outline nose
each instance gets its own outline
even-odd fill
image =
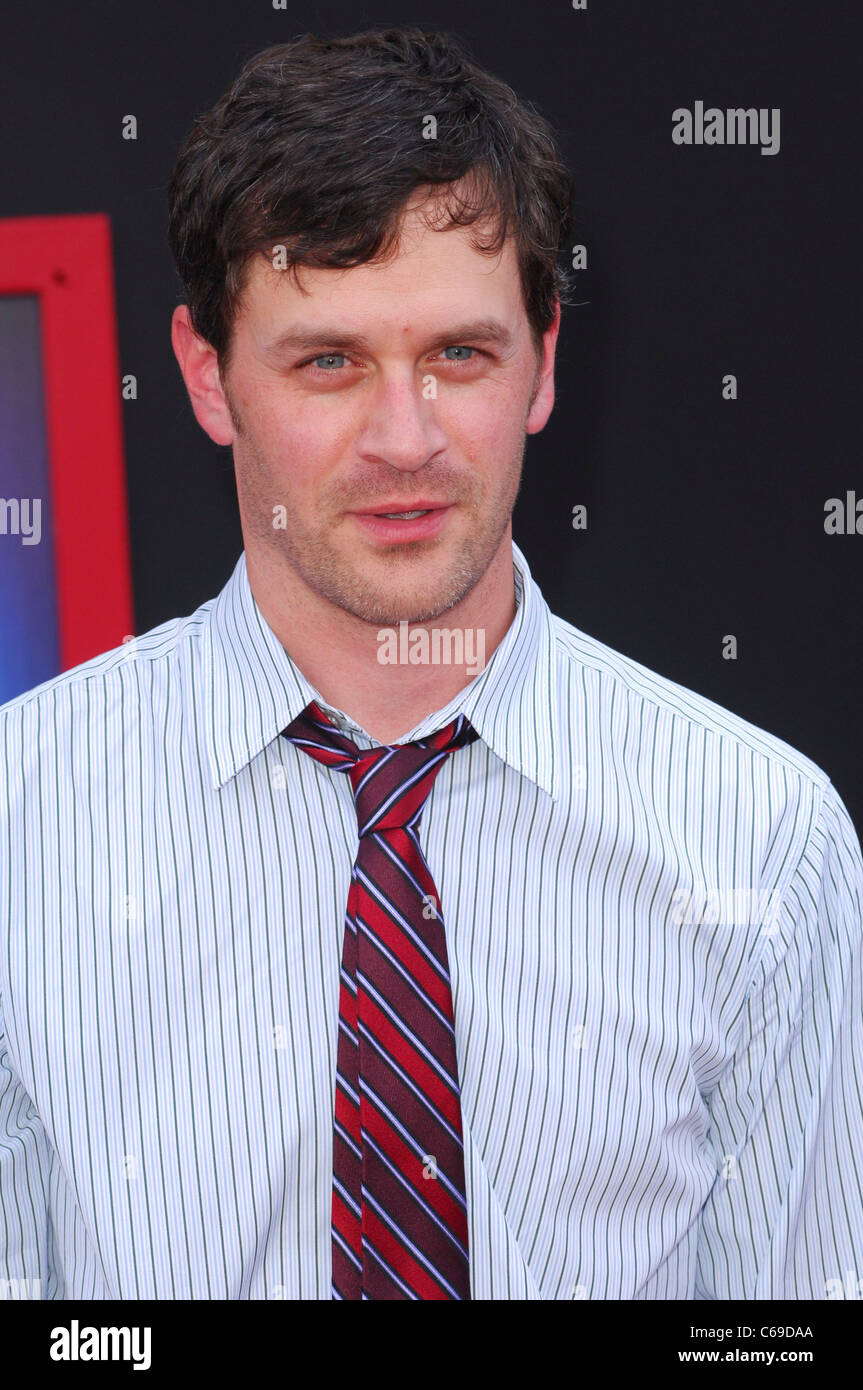
[[[410,369],[381,373],[367,417],[357,443],[359,454],[368,461],[387,464],[407,472],[417,471],[447,446],[447,436],[439,422],[437,407],[437,382],[428,376],[419,377]]]

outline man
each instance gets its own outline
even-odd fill
[[[172,178],[170,235],[187,300],[173,314],[172,343],[197,420],[217,444],[233,448],[245,549],[222,593],[201,607],[22,696],[2,709],[0,1208],[3,1276],[41,1281],[44,1297],[291,1299],[823,1299],[863,1274],[861,853],[848,813],[825,772],[787,744],[602,644],[550,613],[510,532],[526,436],[543,429],[551,411],[571,186],[547,125],[445,37],[402,28],[328,42],[309,36],[257,55],[189,137]]]

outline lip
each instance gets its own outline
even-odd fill
[[[398,506],[386,506],[380,510],[395,511],[426,510],[427,515],[413,520],[398,520],[388,519],[373,512],[355,512],[351,513],[357,523],[371,539],[393,543],[400,543],[430,539],[437,535],[443,527],[447,515],[453,504],[439,505],[417,503],[410,507]]]

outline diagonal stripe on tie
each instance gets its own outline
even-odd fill
[[[364,1184],[362,1191],[363,1201],[363,1231],[408,1284],[424,1299],[454,1299],[460,1297],[456,1287],[449,1283],[436,1262],[431,1261],[419,1246],[415,1245],[390,1214],[372,1195]],[[439,1262],[440,1246],[436,1252]]]
[[[411,942],[430,968],[437,974],[446,990],[445,998],[451,999],[450,983],[445,961],[441,961],[439,956],[422,934],[418,932],[413,922],[413,903],[408,904],[407,912],[400,910],[396,902],[385,894],[376,881],[363,871],[357,877],[357,901],[362,901],[368,911],[368,903],[373,903],[376,911],[391,919]],[[426,912],[431,915],[429,907]]]
[[[438,1154],[453,1144],[457,1147],[461,1142],[461,1130],[453,1127],[422,1091],[385,1051],[378,1042],[369,1035],[367,1039],[370,1045],[366,1052],[363,1073],[359,1083],[363,1097],[370,1088],[370,1076],[383,1082],[373,1093],[379,1100],[381,1091],[391,1103],[387,1107],[395,1115],[397,1106],[400,1123],[409,1118],[413,1121],[411,1126],[404,1125],[407,1134],[412,1137],[417,1134],[422,1136],[423,1152]],[[385,1071],[378,1071],[378,1063]]]
[[[403,1089],[398,1077],[384,1058],[378,1055],[368,1062],[368,1079],[362,1078],[361,1126],[363,1137],[375,1131],[383,1135],[385,1126],[393,1131],[393,1145],[398,1138],[404,1142],[404,1172],[410,1186],[423,1184],[430,1176],[456,1198],[456,1205],[463,1208],[464,1200],[460,1185],[463,1166],[463,1148],[460,1136],[445,1126],[437,1124],[433,1115],[422,1108],[416,1097]],[[459,1217],[454,1216],[453,1229],[458,1223]]]
[[[368,1102],[364,1110],[363,1131],[384,1144],[389,1136],[393,1144],[400,1144],[403,1157],[403,1172],[415,1171],[415,1158],[425,1165],[428,1156],[425,1146],[419,1143],[383,1099],[363,1081],[362,1085],[363,1095]],[[446,1138],[442,1138],[434,1150],[437,1168],[437,1180],[433,1189],[435,1202],[449,1202],[447,1209],[452,1215],[451,1224],[454,1230],[457,1224],[456,1210],[466,1211],[465,1195],[460,1191],[457,1182],[453,1182],[440,1160],[445,1149],[449,1152]],[[462,1149],[460,1141],[457,1136],[452,1138],[453,1154]],[[456,1176],[458,1176],[458,1164],[456,1160]]]
[[[436,1181],[427,1181],[424,1185],[427,1193],[420,1191],[415,1181],[412,1185],[404,1173],[404,1146],[400,1146],[397,1137],[390,1128],[381,1126],[387,1130],[380,1146],[376,1141],[367,1127],[364,1131],[364,1144],[371,1148],[379,1162],[383,1163],[396,1180],[434,1223],[444,1232],[465,1260],[469,1254],[460,1236],[464,1214],[460,1208],[448,1201],[447,1210],[440,1210],[443,1205],[439,1196],[442,1192],[441,1184]],[[426,1200],[426,1194],[433,1197],[435,1206]]]
[[[453,1287],[458,1285],[467,1266],[467,1253],[459,1239],[461,1232],[453,1232],[421,1202],[413,1189],[402,1184],[389,1165],[383,1162],[375,1147],[371,1144],[365,1174],[365,1187],[367,1192],[373,1189],[381,1212],[399,1211],[398,1225],[393,1224],[394,1233],[413,1251],[435,1249],[434,1272]]]
[[[407,879],[395,875],[389,862],[379,851],[377,843],[373,840],[367,855],[367,862],[357,880],[356,890],[357,900],[362,906],[372,903],[376,912],[386,914],[396,923],[441,980],[446,993],[443,997],[451,998],[446,954],[441,952],[440,943],[433,939],[429,941],[429,932],[418,935],[414,920],[417,902],[420,902],[424,923],[440,913],[431,878],[416,878],[422,887],[419,893]]]
[[[368,940],[378,956],[378,969],[382,975],[392,977],[392,988],[385,991],[389,997],[402,986],[411,991],[418,1003],[452,1036],[453,1026],[430,991],[440,995],[440,983],[412,947],[412,943],[401,933],[392,931],[390,918],[372,925],[372,913],[362,917],[362,926]],[[434,1046],[434,1037],[431,1036],[427,1045]]]
[[[447,1084],[405,1036],[370,999],[364,1002],[364,1017],[359,1023],[361,1049],[364,1041],[374,1044],[374,1052],[367,1049],[370,1059],[383,1053],[392,1058],[394,1067],[398,1066],[400,1075],[410,1079],[435,1111],[454,1130],[459,1122],[459,1093],[448,1088]],[[362,1069],[365,1075],[365,1062]]]

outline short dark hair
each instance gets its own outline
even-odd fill
[[[508,234],[513,234],[527,316],[536,348],[553,319],[557,300],[567,303],[571,281],[562,257],[571,230],[572,184],[549,123],[506,84],[474,64],[454,35],[405,26],[328,39],[309,34],[254,54],[213,108],[197,118],[178,156],[169,185],[169,242],[195,331],[215,349],[223,375],[230,361],[234,320],[252,257],[284,244],[286,267],[348,267],[388,257],[397,239],[401,214],[415,190],[427,187],[435,197],[435,226],[467,225],[490,218],[493,235],[483,243],[474,233],[475,250],[497,255]],[[423,138],[431,116],[436,121],[436,138]]]

